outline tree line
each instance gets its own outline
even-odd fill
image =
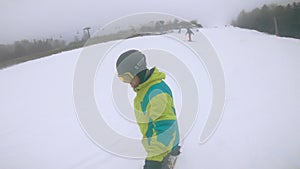
[[[164,34],[177,29],[178,30],[189,28],[201,28],[203,27],[197,20],[187,21],[176,19],[166,21],[162,20],[150,21],[141,25],[132,26],[134,25],[132,25],[127,28],[117,29],[115,29],[116,31],[115,32],[111,32],[107,34],[103,34],[97,35],[89,39],[88,43],[85,45],[90,45],[100,43],[116,40],[123,39],[133,38],[133,37],[150,35],[157,34]],[[114,28],[114,25],[111,25],[110,29],[114,29]]]
[[[293,4],[289,4],[285,6],[279,5],[265,5],[261,8],[257,8],[249,12],[242,11],[239,15],[237,19],[231,25],[235,26],[248,29],[252,29],[271,34],[276,34],[279,36],[287,37],[291,37],[300,39],[300,2],[294,2]]]
[[[25,40],[17,41],[12,44],[0,45],[0,68],[6,67],[15,64],[34,59],[39,58],[53,54],[82,47],[85,45],[90,45],[114,40],[125,39],[136,36],[143,35],[150,33],[155,33],[159,32],[161,33],[172,30],[177,29],[181,29],[195,27],[199,28],[203,26],[195,20],[190,21],[192,22],[181,21],[176,19],[171,21],[153,21],[146,24],[140,25],[136,27],[131,25],[129,29],[121,29],[115,32],[111,32],[98,37],[92,37],[85,31],[82,38],[80,40],[76,35],[74,40],[68,44],[63,40],[52,39],[54,38],[39,40]]]
[[[28,41],[30,40],[25,40],[17,41],[12,44],[4,45],[0,45],[0,61],[5,61],[10,59],[17,58],[34,54],[42,53],[46,51],[51,51],[60,49],[65,47],[66,46],[66,42],[62,40],[50,39],[46,39],[44,40],[34,40]]]

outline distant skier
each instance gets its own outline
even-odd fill
[[[147,153],[145,161],[144,169],[172,169],[180,152],[179,139],[179,131],[173,98],[171,90],[163,80],[167,76],[155,67],[149,70],[146,64],[146,58],[144,54],[137,50],[128,50],[128,51],[120,55],[116,63],[116,67],[119,79],[123,82],[130,84],[136,93],[134,101],[135,116],[141,132],[143,136],[142,143]]]
[[[186,36],[187,34],[190,42],[191,41],[192,41],[191,37],[192,33],[194,36],[194,34],[190,28],[187,28]]]

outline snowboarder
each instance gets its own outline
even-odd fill
[[[174,167],[177,157],[180,153],[179,138],[179,131],[172,93],[170,89],[163,79],[166,77],[165,73],[161,72],[155,67],[151,69],[148,69],[146,63],[146,58],[144,54],[137,50],[128,50],[120,55],[116,63],[116,66],[118,77],[122,82],[130,84],[133,89],[136,93],[136,96],[134,100],[134,108],[136,119],[143,137],[142,139],[142,143],[147,153],[147,156],[145,160],[144,169],[171,169]]]
[[[194,34],[190,28],[187,28],[186,36],[187,34],[190,42],[191,41],[192,41],[191,37],[192,33],[194,36]]]

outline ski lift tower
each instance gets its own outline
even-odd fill
[[[82,29],[87,32],[88,38],[89,39],[90,38],[90,34],[89,30],[92,29],[90,27],[86,27]]]

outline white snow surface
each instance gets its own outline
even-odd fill
[[[283,38],[243,29],[229,27],[225,28],[201,29],[216,49],[224,70],[226,85],[226,99],[224,112],[221,122],[213,136],[204,144],[199,144],[199,139],[204,117],[200,114],[194,127],[183,143],[183,151],[178,160],[176,169],[300,169],[300,163],[300,41],[295,39]],[[76,63],[82,49],[78,49],[53,55],[46,58],[31,61],[5,69],[0,70],[0,160],[0,169],[118,169],[122,168],[131,169],[141,169],[143,165],[143,159],[122,158],[106,152],[93,143],[83,131],[77,118],[73,97],[73,80]]]

